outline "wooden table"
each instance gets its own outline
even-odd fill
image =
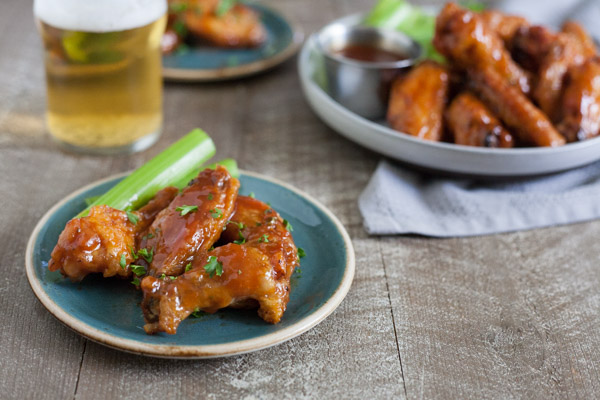
[[[308,107],[300,89],[294,60],[269,73],[241,81],[200,85],[167,84],[165,94],[165,132],[156,146],[135,156],[103,157],[78,156],[62,152],[49,140],[44,127],[45,90],[40,41],[34,27],[30,2],[18,0],[0,1],[0,204],[0,262],[2,273],[0,288],[0,397],[17,399],[204,398],[368,398],[372,399],[411,398],[593,398],[600,392],[600,270],[598,263],[600,222],[483,237],[442,240],[418,237],[369,237],[363,229],[356,201],[381,157],[346,140],[325,126]],[[314,329],[282,345],[247,355],[204,361],[183,361],[146,358],[113,350],[83,339],[53,318],[40,304],[29,287],[24,270],[25,243],[36,222],[51,205],[75,189],[100,178],[137,167],[196,125],[211,133],[218,147],[218,157],[235,157],[243,168],[283,179],[318,198],[338,216],[350,232],[356,250],[357,266],[353,287],[339,309]],[[266,0],[295,19],[309,34],[333,18],[367,9],[373,2],[366,0]]]

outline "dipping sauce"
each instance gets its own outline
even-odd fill
[[[333,52],[334,54],[342,56],[346,58],[367,62],[394,62],[408,59],[410,57],[406,54],[393,52],[369,45],[357,44],[350,44],[341,49]]]

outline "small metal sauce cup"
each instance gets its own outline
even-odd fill
[[[329,25],[322,29],[316,36],[317,49],[324,55],[325,67],[327,79],[327,89],[331,97],[346,108],[368,119],[380,119],[386,115],[390,86],[394,78],[403,70],[413,66],[422,53],[421,46],[405,34],[396,31],[360,26],[350,26],[337,22]],[[336,53],[350,45],[363,45],[405,55],[407,59],[396,61],[380,62],[359,61]]]

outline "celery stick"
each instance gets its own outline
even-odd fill
[[[104,205],[123,210],[136,210],[145,204],[162,188],[176,184],[181,184],[182,180],[193,173],[197,174],[201,165],[215,154],[215,145],[209,136],[203,131],[199,129],[195,129],[132,173],[95,201],[76,216],[77,218],[85,216],[89,213],[90,208],[97,205]],[[187,184],[189,178],[183,185]]]

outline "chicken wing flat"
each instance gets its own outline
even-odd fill
[[[392,85],[387,116],[387,120],[393,129],[427,140],[437,141],[441,139],[443,131],[443,110],[447,102],[449,81],[449,75],[446,68],[434,62],[426,61],[415,67],[405,76],[397,78]]]
[[[165,332],[169,334],[175,334],[179,324],[193,312],[199,310],[211,313],[226,307],[248,308],[259,306],[258,315],[267,322],[275,324],[279,322],[287,306],[289,299],[291,275],[298,264],[297,249],[280,216],[266,204],[252,198],[239,196],[237,204],[237,209],[225,236],[238,238],[236,243],[229,243],[214,249],[195,259],[191,269],[174,280],[149,276],[144,278],[141,285],[144,295],[142,306],[147,324],[143,327],[147,333]]]
[[[501,38],[505,43],[509,43],[512,41],[515,34],[521,27],[529,26],[529,22],[523,17],[514,15],[510,15],[494,10],[485,10],[480,13],[481,18],[485,24]]]
[[[568,21],[563,24],[562,28],[562,32],[571,35],[580,45],[582,54],[587,57],[591,57],[597,53],[597,48],[593,39],[579,23],[572,21]]]
[[[539,72],[538,82],[533,93],[533,97],[544,112],[555,120],[559,110],[557,108],[559,104],[565,77],[570,67],[582,64],[587,59],[595,55],[587,52],[577,39],[569,34],[559,34],[547,53],[542,62]]]
[[[168,205],[178,192],[176,188],[170,187],[162,190],[144,207],[134,214],[139,218],[135,224],[131,221],[126,212],[102,205],[91,208],[89,215],[82,218],[75,218],[69,221],[59,237],[58,242],[53,251],[48,266],[51,271],[60,270],[62,274],[74,281],[80,281],[87,275],[91,273],[102,273],[104,277],[118,276],[127,277],[131,275],[130,265],[133,261],[132,250],[136,249],[136,237],[143,233],[158,213]]]
[[[454,142],[461,145],[491,147],[509,148],[514,146],[514,141],[511,133],[506,130],[501,123],[484,104],[473,95],[467,92],[464,92],[457,96],[451,103],[446,112],[446,117],[447,125],[454,137]]]
[[[555,128],[547,117],[520,91],[506,82],[495,70],[489,68],[485,70],[470,71],[472,88],[482,100],[518,138],[520,142],[542,146],[559,146],[565,144],[565,139]]]
[[[251,8],[242,4],[236,4],[221,15],[218,10],[219,1],[211,0],[196,0],[189,2],[192,4],[185,13],[184,18],[187,29],[195,36],[211,44],[222,47],[256,47],[263,43],[266,39],[266,31],[260,20],[260,16]]]
[[[165,209],[160,212],[148,230],[149,234],[140,242],[140,251],[145,251],[146,255],[135,263],[148,267],[148,274],[156,276],[163,275],[176,276],[182,273],[186,265],[191,262],[197,254],[205,253],[219,237],[233,211],[239,185],[239,181],[231,176],[225,168],[218,166],[215,170],[207,169],[201,172]]]
[[[563,118],[557,126],[558,130],[566,137],[569,142],[588,139],[597,136],[600,132],[600,60],[597,58],[591,58],[581,65],[572,67],[569,70],[560,107]]]
[[[513,61],[502,40],[493,30],[489,28],[480,15],[460,7],[453,3],[448,3],[437,17],[436,22],[436,29],[433,43],[437,50],[461,69],[480,69],[493,68],[498,74],[510,84],[518,88],[525,94],[530,92],[530,80],[526,72]]]

